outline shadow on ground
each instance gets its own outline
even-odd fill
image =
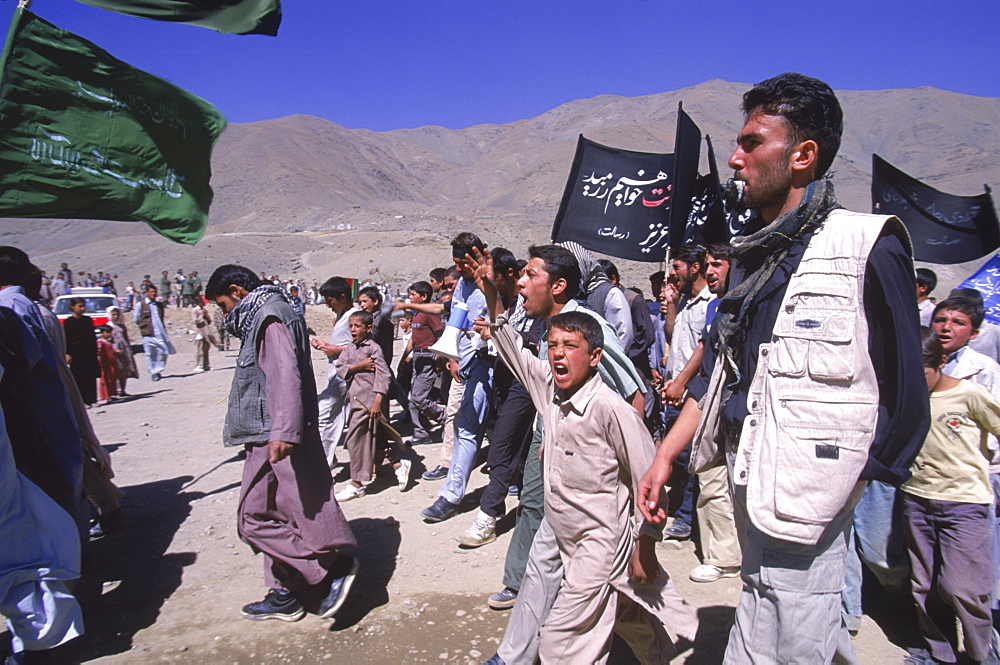
[[[399,523],[393,516],[382,519],[360,518],[348,521],[359,545],[356,552],[361,564],[358,575],[344,606],[338,613],[330,629],[333,633],[353,627],[377,608],[389,603],[388,585],[396,570],[396,563],[401,541]]]
[[[191,511],[191,503],[205,496],[203,492],[185,492],[182,487],[194,479],[190,476],[180,476],[125,488],[127,520],[124,529],[89,543],[86,568],[75,593],[84,609],[86,633],[71,651],[77,662],[130,651],[135,633],[155,623],[164,602],[180,585],[184,568],[194,563],[196,556],[194,552],[166,553],[176,532]]]

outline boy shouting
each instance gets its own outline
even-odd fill
[[[601,380],[597,372],[604,341],[603,329],[593,317],[582,312],[563,312],[549,319],[547,363],[523,348],[520,336],[510,327],[500,305],[489,252],[475,252],[476,280],[487,301],[492,337],[502,360],[527,389],[543,420],[545,436],[542,449],[546,522],[555,534],[565,578],[553,605],[540,629],[539,659],[543,662],[606,662],[614,630],[628,642],[641,663],[664,663],[675,649],[663,626],[668,623],[680,635],[693,640],[696,618],[659,565],[654,552],[657,530],[644,524],[632,525],[630,518],[630,491],[655,457],[654,445],[638,413]]]

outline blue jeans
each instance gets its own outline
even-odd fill
[[[904,585],[910,574],[910,567],[904,537],[901,502],[897,501],[897,488],[880,481],[871,480],[855,510],[846,561],[846,582],[842,597],[842,611],[849,628],[856,631],[859,626],[862,612],[862,560],[883,586],[898,588]]]
[[[491,359],[482,357],[472,360],[468,369],[468,376],[462,378],[465,387],[459,409],[454,420],[454,449],[448,475],[437,495],[454,504],[459,504],[463,498],[476,455],[481,445],[493,399],[492,389],[493,364]]]

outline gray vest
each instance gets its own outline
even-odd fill
[[[257,311],[249,337],[242,342],[232,383],[223,435],[224,445],[229,446],[258,445],[267,443],[272,425],[265,403],[265,388],[266,378],[257,361],[258,346],[257,341],[264,323],[275,318],[288,329],[294,342],[301,383],[304,424],[303,440],[312,435],[310,429],[318,436],[317,420],[318,412],[315,384],[305,323],[291,305],[273,296]]]

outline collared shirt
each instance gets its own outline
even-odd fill
[[[716,298],[706,285],[699,293],[690,297],[678,313],[676,319],[666,366],[666,376],[670,378],[677,377],[686,364],[690,359],[702,337],[706,322],[706,316],[709,303]]]
[[[604,335],[604,345],[601,359],[598,366],[598,372],[605,383],[626,399],[639,390],[642,384],[642,378],[625,352],[620,342],[616,331],[613,326],[594,311],[582,305],[576,300],[571,300],[564,305],[560,313],[564,313],[579,310],[592,316],[601,324]],[[543,332],[539,347],[538,358],[547,360],[547,333]]]
[[[389,370],[378,344],[369,337],[357,345],[351,340],[345,347],[338,360],[337,367],[338,376],[348,383],[348,398],[359,397],[367,407],[371,406],[373,394],[384,394],[388,391],[389,379]],[[350,366],[368,358],[372,358],[375,365],[375,372],[360,372],[347,376]],[[349,408],[356,408],[357,404],[351,404]]]
[[[935,303],[929,299],[927,299],[917,304],[920,317],[921,325],[929,327],[931,324],[935,307]]]
[[[330,338],[330,344],[337,346],[345,347],[352,342],[349,329],[349,319],[352,314],[361,310],[357,307],[353,307],[343,313],[338,315],[333,327]],[[337,380],[341,380],[337,374],[336,366],[338,358],[328,357],[328,381]]]
[[[478,318],[485,318],[487,314],[487,306],[485,297],[478,288],[475,281],[462,278],[456,286],[453,293],[452,302],[463,302],[468,308],[468,328],[470,328],[473,321]],[[460,358],[459,367],[463,370],[467,368],[476,356],[479,349],[485,345],[479,334],[470,333],[459,335],[458,349]]]

